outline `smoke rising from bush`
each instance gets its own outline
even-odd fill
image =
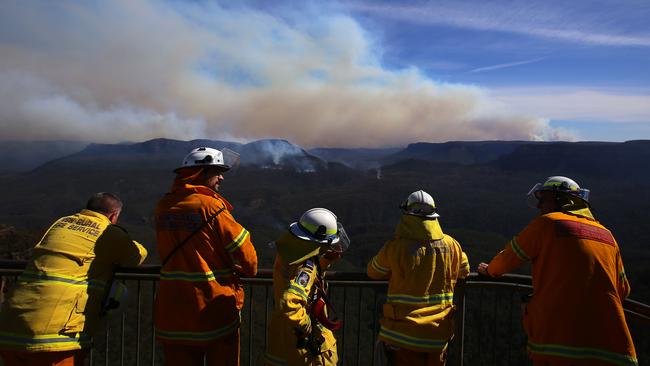
[[[325,8],[305,8],[298,12],[269,13],[237,5],[232,6],[121,0],[92,3],[62,2],[4,2],[0,8],[0,133],[4,139],[21,140],[75,139],[99,142],[138,141],[159,137],[183,139],[204,138],[257,139],[271,137],[284,138],[303,146],[394,146],[419,141],[518,139],[571,139],[570,135],[550,127],[546,120],[511,112],[506,105],[495,102],[486,91],[471,86],[436,83],[415,69],[389,70],[381,65],[380,48],[353,18]]]

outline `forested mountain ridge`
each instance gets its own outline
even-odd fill
[[[152,250],[155,246],[151,217],[157,200],[168,190],[173,178],[172,171],[190,149],[199,146],[228,147],[242,154],[242,165],[226,174],[221,193],[235,205],[234,214],[251,232],[263,265],[270,268],[273,252],[266,244],[275,238],[306,209],[316,206],[330,207],[339,217],[352,237],[352,247],[338,269],[365,271],[365,264],[384,242],[391,237],[400,214],[398,204],[411,192],[422,188],[432,194],[439,208],[443,230],[458,239],[468,253],[473,269],[478,262],[488,260],[537,213],[525,205],[525,196],[530,187],[552,175],[567,175],[592,191],[591,199],[596,217],[614,233],[620,245],[633,290],[632,297],[650,304],[650,270],[647,265],[650,255],[650,229],[647,224],[647,214],[650,210],[650,174],[646,166],[650,156],[650,141],[631,141],[623,143],[510,142],[491,141],[483,142],[417,143],[402,149],[315,149],[307,150],[283,140],[262,140],[247,144],[208,140],[182,141],[159,139],[135,144],[91,144],[85,150],[50,161],[31,171],[0,174],[0,224],[10,225],[20,232],[38,234],[56,217],[77,211],[95,191],[112,191],[119,194],[126,203],[121,224]],[[151,262],[158,261],[153,250]]]

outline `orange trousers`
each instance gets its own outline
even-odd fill
[[[391,361],[391,364],[397,366],[444,366],[446,361],[446,350],[441,353],[439,352],[420,352],[399,348],[387,347],[388,357]]]
[[[83,366],[88,350],[57,351],[49,352],[36,352],[5,350],[0,350],[0,356],[2,357],[5,366],[79,366]]]
[[[180,365],[187,366],[203,366],[205,361],[207,366],[239,366],[240,362],[240,336],[238,330],[232,337],[216,341],[207,345],[195,346],[176,344],[163,344],[165,366],[176,366]]]

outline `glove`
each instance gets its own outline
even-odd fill
[[[296,332],[297,340],[296,348],[301,349],[306,349],[310,354],[315,356],[321,353],[320,349],[322,344],[324,343],[325,339],[319,332],[312,332],[307,335]]]

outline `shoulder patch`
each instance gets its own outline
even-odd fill
[[[298,285],[302,287],[306,287],[308,284],[310,280],[310,275],[308,272],[304,271],[300,271],[295,280],[295,281]]]
[[[313,269],[315,266],[314,262],[310,259],[304,262],[306,268],[311,269]]]

